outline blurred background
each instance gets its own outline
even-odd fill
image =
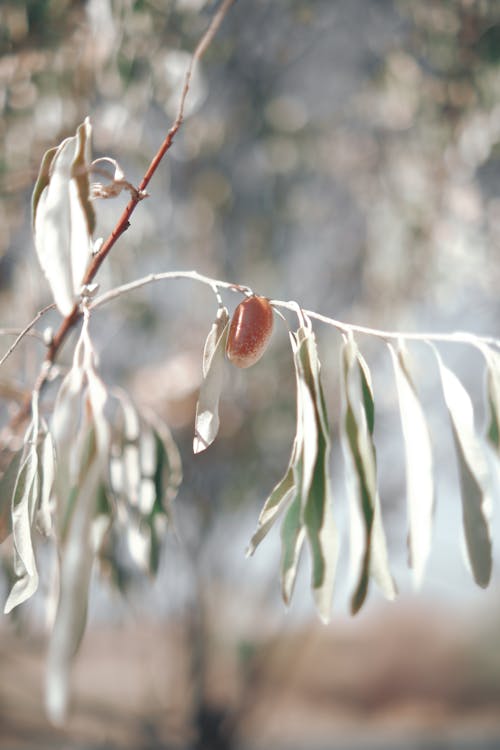
[[[433,550],[422,591],[414,594],[406,566],[404,453],[389,356],[382,344],[365,337],[359,342],[373,372],[377,413],[376,436],[383,511],[393,571],[402,593],[396,603],[387,604],[373,587],[365,609],[354,619],[348,615],[349,580],[344,477],[336,427],[339,408],[339,334],[324,325],[316,328],[334,440],[333,482],[343,546],[331,626],[318,622],[309,596],[307,563],[301,573],[289,612],[278,595],[279,535],[272,533],[249,561],[244,554],[262,503],[286,468],[294,433],[294,383],[286,327],[277,325],[267,356],[250,371],[226,372],[219,439],[206,453],[192,457],[191,446],[203,343],[217,309],[211,291],[188,280],[151,285],[115,302],[93,316],[92,329],[105,382],[127,388],[139,406],[150,406],[169,423],[182,453],[185,479],[176,503],[178,537],[166,536],[158,578],[152,580],[124,561],[118,592],[105,565],[95,574],[87,633],[75,664],[72,715],[65,729],[54,730],[43,715],[43,693],[47,616],[43,591],[13,616],[0,620],[0,748],[210,748],[334,748],[500,748],[500,592],[498,560],[489,590],[476,589],[463,562],[456,472],[434,365],[424,346],[412,346],[417,380],[435,440],[438,498]],[[185,122],[126,232],[99,273],[101,290],[155,271],[193,269],[352,323],[404,331],[467,331],[498,336],[500,265],[500,4],[494,0],[239,0],[231,10],[194,77]],[[204,0],[4,0],[0,1],[0,313],[3,327],[22,327],[51,297],[34,255],[28,204],[43,151],[65,138],[89,114],[94,128],[94,155],[117,158],[130,181],[137,185],[175,116],[188,58],[217,6]],[[0,372],[1,414],[4,422],[31,388],[44,350],[37,338],[28,338]],[[472,394],[479,424],[484,420],[482,360],[465,346],[443,346],[442,354]],[[98,235],[107,236],[127,200],[125,196],[98,204]],[[230,292],[223,298],[232,310],[240,298]],[[65,346],[60,363],[69,362],[71,345]]]

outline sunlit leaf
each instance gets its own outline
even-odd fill
[[[56,509],[55,513],[56,527],[56,535],[61,536],[72,487],[75,485],[77,456],[76,445],[81,425],[83,406],[83,392],[85,380],[84,369],[84,345],[81,336],[75,348],[72,366],[61,383],[57,394],[52,417],[51,428],[57,459],[57,469],[55,480]]]
[[[92,253],[92,234],[94,227],[94,214],[89,193],[88,167],[90,163],[90,147],[91,127],[88,118],[78,129],[76,135],[64,140],[57,149],[47,152],[44,157],[32,201],[35,246],[40,264],[47,278],[56,304],[62,315],[69,315],[78,297],[84,274]]]
[[[0,544],[12,533],[12,517],[11,513],[12,507],[12,499],[19,471],[20,464],[24,453],[24,449],[20,449],[14,455],[6,469],[0,481]]]
[[[341,435],[346,464],[351,513],[351,557],[356,579],[355,587],[351,601],[351,609],[353,613],[358,611],[366,598],[370,576],[375,580],[387,598],[393,599],[397,592],[389,567],[388,556],[378,493],[375,449],[373,441],[374,415],[374,400],[369,369],[352,336],[346,336],[341,352],[342,376],[342,412]]]
[[[461,489],[464,531],[468,558],[474,578],[479,586],[486,587],[490,580],[492,568],[492,552],[489,516],[492,508],[492,496],[490,470],[483,444],[475,429],[472,402],[467,392],[455,374],[445,366],[437,350],[433,347],[438,361],[443,391],[450,418],[457,456]]]
[[[195,435],[193,443],[194,454],[204,450],[212,443],[216,436],[219,428],[219,419],[218,410],[223,378],[224,354],[229,321],[229,313],[225,307],[220,307],[217,316],[205,343],[203,358],[203,380],[201,385],[196,409],[195,428]]]
[[[337,532],[333,517],[330,472],[330,442],[328,418],[320,378],[320,366],[314,332],[306,327],[302,327],[297,334],[298,346],[296,352],[299,388],[300,413],[303,421],[303,460],[301,493],[303,522],[306,529],[312,560],[312,589],[318,611],[324,621],[329,620],[332,601],[335,572],[338,556],[338,543]]]
[[[267,534],[276,519],[293,498],[296,492],[294,474],[290,465],[285,475],[274,488],[265,503],[259,516],[257,528],[250,541],[247,551],[247,555],[252,555],[259,544]]]
[[[409,529],[408,538],[410,562],[413,568],[415,582],[418,586],[422,580],[427,560],[430,552],[434,504],[434,491],[432,449],[428,426],[410,373],[405,350],[400,346],[397,351],[390,343],[389,348],[393,363],[398,394],[406,460],[406,476]]]
[[[40,489],[36,517],[36,525],[38,530],[43,534],[47,536],[51,533],[53,512],[52,494],[55,475],[55,451],[52,437],[49,431],[47,432],[38,449],[38,458],[40,478]]]
[[[92,522],[96,514],[102,471],[97,449],[97,441],[95,431],[91,427],[87,435],[86,466],[81,468],[81,482],[76,489],[62,552],[60,579],[60,593],[56,617],[51,635],[48,654],[46,686],[46,704],[49,717],[56,724],[61,724],[67,716],[69,681],[71,663],[80,643],[85,628],[87,613],[88,592],[94,556],[94,550],[92,544]]]
[[[16,478],[12,500],[12,529],[14,544],[14,569],[16,580],[6,602],[4,612],[8,613],[15,607],[29,598],[36,590],[38,586],[38,575],[32,539],[32,529],[35,510],[38,494],[38,458],[35,443],[28,444]]]
[[[500,458],[500,356],[499,352],[475,339],[474,343],[482,353],[485,358],[487,367],[486,380],[486,397],[488,409],[488,414],[487,437]]]
[[[289,507],[284,517],[281,529],[282,552],[281,563],[282,596],[285,603],[288,605],[291,599],[296,578],[301,551],[305,536],[305,529],[303,525],[301,517],[302,513],[301,508],[300,496],[296,494],[295,498]]]

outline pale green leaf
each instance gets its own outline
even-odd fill
[[[40,489],[36,517],[36,525],[38,530],[43,534],[47,536],[51,533],[53,522],[53,509],[52,496],[55,477],[55,451],[53,441],[51,434],[47,431],[38,449],[38,456],[40,480]]]
[[[32,539],[32,531],[34,516],[38,495],[38,459],[34,436],[33,442],[26,442],[26,450],[19,468],[14,488],[12,500],[12,529],[14,545],[14,568],[16,580],[6,602],[4,612],[8,613],[15,607],[29,598],[36,590],[38,586],[38,575]]]
[[[0,544],[12,533],[12,500],[22,458],[24,453],[24,449],[19,449],[13,456],[0,481]]]
[[[408,533],[409,557],[414,573],[415,584],[420,586],[431,547],[431,541],[434,506],[434,491],[432,449],[428,426],[410,373],[405,350],[401,347],[396,351],[392,345],[388,344],[394,368],[398,395],[405,451],[408,518]]]
[[[48,715],[53,723],[60,724],[65,720],[68,706],[69,680],[71,664],[79,645],[85,628],[87,612],[88,592],[94,556],[92,540],[92,523],[96,514],[99,489],[102,479],[102,468],[97,449],[97,441],[95,431],[91,427],[87,437],[86,466],[81,469],[81,483],[75,488],[71,515],[69,519],[62,552],[59,603],[49,645],[46,684],[46,703]]]
[[[492,550],[490,524],[490,517],[492,506],[492,489],[489,464],[485,451],[485,447],[475,429],[473,407],[470,397],[457,376],[445,366],[437,350],[433,347],[438,361],[443,391],[450,418],[457,456],[461,489],[464,532],[468,557],[474,579],[480,587],[486,587],[490,580],[492,568]]]
[[[44,157],[32,201],[35,246],[40,264],[47,278],[56,304],[62,315],[69,315],[78,297],[82,281],[92,253],[92,232],[94,227],[93,210],[89,194],[88,169],[90,162],[90,146],[91,126],[87,119],[78,129],[76,136],[65,139],[55,151],[49,151]]]
[[[282,592],[283,599],[286,604],[290,603],[296,578],[300,557],[301,551],[305,536],[305,529],[302,523],[301,517],[302,513],[301,508],[300,495],[296,496],[285,514],[281,529],[282,552],[281,561],[281,570]]]
[[[500,353],[494,349],[475,339],[474,344],[482,353],[486,361],[487,368],[486,375],[486,397],[488,412],[488,421],[486,434],[489,441],[500,458]]]
[[[209,333],[205,344],[203,358],[203,380],[201,385],[196,409],[195,426],[195,434],[193,442],[193,453],[203,452],[214,440],[219,430],[219,416],[218,412],[223,380],[224,360],[224,354],[229,322],[229,313],[225,307],[220,307],[216,319]]]
[[[257,529],[251,539],[247,551],[247,555],[252,555],[258,545],[267,534],[276,520],[292,501],[301,485],[301,480],[297,481],[297,462],[302,459],[303,447],[303,430],[302,407],[299,388],[301,379],[296,356],[297,340],[295,334],[290,333],[290,341],[294,358],[294,365],[297,393],[296,401],[297,405],[296,433],[288,466],[284,476],[275,486],[265,502],[258,519]]]
[[[341,353],[342,387],[342,413],[341,432],[342,444],[345,457],[350,504],[351,528],[351,557],[356,581],[351,603],[352,613],[358,612],[366,597],[370,577],[375,580],[387,598],[393,599],[397,592],[389,567],[387,548],[378,494],[375,449],[372,435],[374,424],[374,400],[369,369],[352,336],[347,336],[344,341]]]
[[[324,621],[329,620],[332,601],[335,573],[338,556],[338,536],[333,517],[330,472],[330,442],[328,418],[320,377],[320,365],[314,333],[309,328],[303,327],[297,333],[298,346],[296,353],[299,387],[298,396],[303,423],[303,459],[301,492],[303,521],[307,534],[312,561],[312,589],[318,611]]]

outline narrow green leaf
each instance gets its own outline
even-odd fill
[[[218,433],[219,425],[218,409],[223,379],[224,355],[229,322],[229,313],[225,307],[220,307],[216,319],[209,333],[205,344],[203,358],[203,379],[200,390],[196,409],[195,428],[195,434],[193,442],[194,453],[198,453],[206,449],[213,441]]]
[[[38,586],[38,576],[32,538],[32,530],[34,513],[38,495],[38,459],[35,442],[27,442],[25,455],[23,457],[16,479],[12,500],[12,529],[15,553],[14,558],[14,568],[17,579],[6,601],[4,612],[9,613],[12,609],[32,596]]]
[[[432,449],[428,426],[410,373],[405,350],[401,347],[396,351],[392,345],[388,344],[395,372],[405,450],[408,517],[409,521],[408,538],[410,562],[413,568],[415,584],[420,586],[430,551],[434,508],[434,491]]]
[[[294,358],[294,367],[297,393],[296,404],[297,402],[296,433],[288,466],[284,476],[273,489],[266,501],[259,516],[256,530],[250,541],[247,551],[247,555],[252,555],[258,545],[266,535],[280,514],[290,505],[300,488],[302,482],[298,478],[297,463],[302,460],[303,444],[303,430],[302,407],[299,388],[301,379],[297,362],[296,353],[297,340],[295,334],[290,333],[290,341]]]
[[[329,620],[332,602],[334,581],[338,555],[338,536],[333,517],[330,474],[330,442],[328,418],[320,376],[320,365],[314,333],[310,329],[303,327],[298,331],[297,367],[299,375],[299,390],[303,423],[303,443],[302,512],[312,559],[312,589],[318,611],[324,622]]]
[[[390,570],[377,486],[376,460],[372,434],[374,426],[374,400],[369,369],[359,350],[353,336],[345,337],[341,353],[342,387],[342,412],[341,435],[346,464],[351,513],[351,558],[357,579],[351,601],[351,610],[354,614],[360,609],[367,595],[369,578],[375,580],[387,598],[392,599],[396,596],[396,589]]]
[[[459,468],[461,490],[464,531],[468,557],[474,578],[478,585],[485,588],[490,580],[492,568],[492,548],[489,516],[491,512],[492,504],[491,479],[489,466],[482,442],[475,429],[473,407],[469,395],[455,374],[445,366],[438,351],[433,347],[438,362],[444,396],[450,418]]]
[[[276,519],[280,514],[288,505],[295,495],[295,484],[293,470],[290,465],[285,475],[274,488],[265,503],[259,516],[257,528],[250,541],[247,551],[248,556],[253,555],[258,545],[267,534]]]
[[[500,353],[476,340],[475,344],[480,350],[485,358],[487,367],[486,378],[486,398],[488,410],[488,424],[486,430],[487,438],[500,458]]]
[[[36,525],[38,530],[47,537],[51,533],[53,524],[52,518],[53,514],[52,494],[55,476],[55,453],[53,441],[51,434],[47,432],[38,448],[38,460],[40,480],[40,489],[36,514]]]
[[[24,453],[24,449],[19,449],[13,456],[0,481],[0,544],[12,533],[12,514],[11,516],[13,494],[19,471],[20,464]]]
[[[301,508],[300,496],[297,495],[286,512],[281,529],[282,550],[281,567],[282,595],[283,599],[286,604],[290,603],[296,578],[301,551],[305,536],[305,530],[301,518],[302,513]]]

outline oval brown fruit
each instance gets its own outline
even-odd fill
[[[226,356],[236,367],[247,368],[254,364],[262,357],[269,342],[272,333],[274,320],[272,307],[266,298],[253,295],[240,303],[234,311],[229,330],[226,347]]]

